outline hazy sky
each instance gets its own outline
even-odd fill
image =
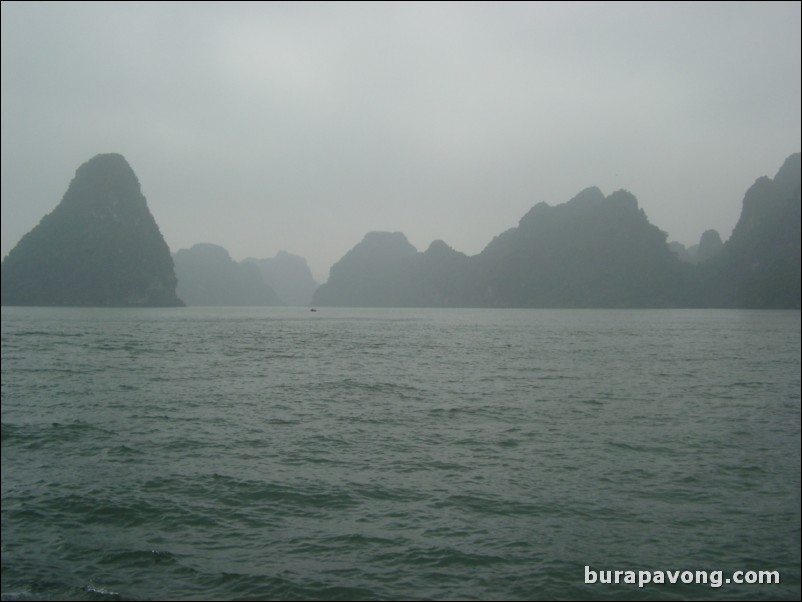
[[[800,151],[800,2],[663,3],[234,3],[27,3],[3,1],[2,6],[2,256],[59,203],[77,167],[100,152],[122,152],[137,174],[152,213],[172,251],[207,241],[225,246],[235,259],[273,256],[281,249],[306,257],[317,279],[326,279],[329,267],[372,230],[401,230],[420,251],[439,237],[459,251],[474,255],[539,201],[562,204],[587,186],[598,185],[606,195],[622,187],[636,194],[650,221],[684,244],[695,244],[704,230],[715,227],[726,240],[739,217],[744,191],[761,175],[774,175],[788,154]]]

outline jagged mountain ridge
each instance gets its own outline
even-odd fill
[[[706,231],[695,252],[699,267],[680,260],[666,242],[666,234],[650,223],[633,194],[622,190],[605,197],[598,188],[588,188],[562,205],[537,204],[520,220],[519,224],[495,237],[480,254],[469,258],[437,240],[425,253],[419,253],[400,232],[371,232],[332,267],[329,280],[316,291],[315,305],[360,306],[542,307],[800,307],[800,154],[790,156],[774,178],[760,177],[745,195],[741,217],[730,239],[723,245],[717,231]]]
[[[421,254],[399,233],[371,233],[332,267],[330,281],[316,292],[313,303],[321,305],[532,307],[800,307],[800,154],[790,155],[774,178],[760,177],[744,196],[742,213],[730,239],[725,244],[714,230],[705,232],[695,252],[699,265],[692,268],[675,256],[688,251],[676,246],[672,254],[663,232],[649,222],[634,196],[623,190],[606,197],[596,188],[587,188],[570,201],[553,207],[541,202],[524,215],[517,226],[495,237],[480,254],[470,258],[437,240]],[[2,264],[2,301],[4,305],[169,306],[182,304],[176,294],[176,275],[169,251],[141,193],[138,180],[122,155],[100,154],[80,167],[60,204],[18,243]],[[228,281],[222,288],[245,290],[239,300],[216,300],[212,304],[274,305],[282,303],[257,274],[258,259],[235,264],[223,248],[224,262],[245,277]],[[300,257],[294,266],[308,267]]]
[[[676,306],[682,303],[682,287],[675,286],[687,277],[686,268],[672,255],[665,242],[665,233],[651,225],[631,194],[621,190],[606,198],[597,187],[583,191],[568,203],[552,207],[544,203],[537,204],[520,220],[519,225],[495,237],[479,255],[468,257],[437,241],[424,253],[419,253],[401,233],[370,233],[332,268],[329,281],[317,290],[315,304],[325,305],[528,307],[583,307]]]
[[[500,307],[673,307],[681,304],[687,269],[672,254],[666,244],[666,234],[650,223],[632,194],[622,190],[605,197],[599,188],[587,188],[565,204],[553,206],[541,203],[532,208],[520,221],[518,226],[493,240],[476,258],[476,275],[485,288],[480,305]]]

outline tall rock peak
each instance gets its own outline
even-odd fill
[[[802,208],[800,204],[800,178],[802,164],[799,152],[787,158],[773,180],[766,176],[757,179],[744,196],[742,212],[730,238],[724,245],[721,255],[722,296],[732,300],[732,304],[739,307],[770,308],[799,308],[802,297],[800,250],[802,246]],[[722,303],[714,295],[714,303]]]
[[[97,155],[79,167],[62,201],[62,205],[81,207],[94,207],[101,210],[110,210],[122,203],[140,208],[147,207],[145,199],[142,195],[138,179],[130,166],[122,155],[114,153]]]
[[[79,167],[60,204],[32,230],[26,234],[2,263],[2,305],[83,306],[183,306],[176,294],[176,279],[170,252],[148,207],[135,174],[122,154],[99,154]]]

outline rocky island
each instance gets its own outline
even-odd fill
[[[183,306],[176,294],[177,281],[170,251],[148,207],[135,173],[121,154],[99,154],[78,169],[61,202],[21,239],[3,261],[1,271],[2,305],[45,306],[113,306],[118,307]]]

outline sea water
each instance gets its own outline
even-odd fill
[[[658,599],[800,599],[800,311],[645,310],[493,310],[238,308],[128,309],[2,308],[2,590],[4,599]],[[676,583],[626,583],[627,574],[654,577],[673,573]],[[778,575],[779,583],[735,583],[762,571]]]

